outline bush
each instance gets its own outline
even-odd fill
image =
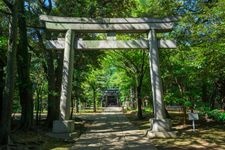
[[[225,122],[225,112],[220,111],[222,110],[215,109],[210,111],[205,111],[205,115],[206,113],[210,119],[211,118],[217,121]]]

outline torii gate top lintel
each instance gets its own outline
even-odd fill
[[[60,30],[64,31],[70,29],[71,29],[77,32],[111,32],[109,31],[118,32],[147,32],[151,29],[154,29],[158,31],[156,32],[164,32],[171,31],[174,25],[174,22],[176,22],[178,18],[176,17],[169,17],[160,19],[158,18],[95,18],[97,19],[89,18],[67,17],[50,16],[46,15],[40,15],[40,20],[44,21],[46,29],[55,30]]]

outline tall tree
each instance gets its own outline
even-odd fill
[[[48,109],[47,118],[47,122],[48,127],[51,127],[54,120],[58,120],[59,118],[59,111],[60,93],[61,87],[62,65],[62,53],[58,54],[60,56],[57,56],[56,52],[52,50],[47,50],[45,47],[43,39],[41,33],[40,35],[40,31],[36,31],[37,34],[40,46],[44,51],[45,61],[46,59],[46,65],[44,61],[43,64],[47,78],[48,82],[48,104],[47,111]],[[55,64],[53,63],[56,62]]]
[[[0,108],[2,110],[0,116],[1,114],[0,127],[0,143],[1,145],[5,145],[9,143],[9,138],[11,127],[11,121],[12,105],[15,87],[16,63],[16,50],[17,30],[17,24],[18,4],[18,0],[9,1],[7,0],[3,0],[6,5],[7,5],[9,13],[11,14],[9,21],[9,38],[8,43],[7,60],[6,77],[5,82],[5,86],[3,96],[2,108]]]
[[[24,7],[25,3],[24,0],[20,0],[18,3],[18,9],[19,13],[18,18],[19,40],[19,43],[17,53],[17,65],[18,71],[19,85],[19,89],[20,103],[22,108],[21,115],[21,126],[22,128],[27,130],[28,129],[32,126],[33,118],[33,103],[32,88],[32,84],[30,78],[30,63],[31,59],[28,50],[28,49],[27,28],[25,15],[25,11]]]
[[[8,29],[6,25],[7,23],[6,24],[7,16],[9,15],[6,11],[5,13],[6,8],[2,0],[0,3],[0,10],[4,12],[1,13],[0,11],[0,14],[2,14],[0,17],[0,48],[0,108],[3,108],[2,107],[3,97],[4,83],[5,79],[4,81],[5,75],[4,68],[6,65],[6,57],[7,47]],[[2,110],[0,109],[0,114]],[[1,120],[1,116],[0,115],[0,120]]]
[[[51,39],[51,35],[49,31],[45,30],[45,32],[41,32],[40,30],[36,30],[36,34],[39,42],[38,41],[40,48],[41,48],[44,55],[45,61],[42,62],[44,67],[48,82],[48,94],[47,117],[47,121],[46,123],[48,127],[52,127],[53,121],[59,119],[59,109],[60,95],[61,86],[62,66],[62,53],[56,53],[56,51],[52,50],[48,50],[45,48],[43,36],[47,37],[45,38],[47,39]],[[38,13],[43,13],[49,15],[52,11],[52,0],[41,0],[35,3],[38,3],[39,9]]]

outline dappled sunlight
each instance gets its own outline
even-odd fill
[[[174,128],[178,132],[178,136],[175,138],[169,138],[163,139],[159,138],[151,139],[151,143],[161,150],[206,150],[204,149],[213,150],[223,150],[225,149],[225,145],[224,140],[225,142],[225,128],[224,124],[217,122],[213,122],[207,123],[203,120],[196,121],[196,130],[197,131],[193,132],[191,122],[187,122],[187,124],[183,126],[183,117],[180,112],[169,112],[171,116],[173,125],[173,130]],[[135,112],[134,111],[126,114],[127,118],[134,124],[142,130],[139,131],[143,131],[149,129],[149,119],[147,116],[145,119],[141,120],[137,120],[135,116]],[[144,115],[150,116],[149,112],[148,114]]]
[[[145,137],[145,132],[139,129],[132,125],[122,112],[122,109],[119,107],[109,107],[104,109],[107,111],[99,114],[98,114],[87,116],[89,115],[85,114],[85,118],[88,119],[93,120],[93,123],[88,127],[87,132],[82,135],[81,136],[76,142],[72,149],[127,149],[143,149],[147,147],[154,150],[155,149],[147,137]],[[82,117],[82,113],[81,115],[78,117]]]

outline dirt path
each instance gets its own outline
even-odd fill
[[[81,137],[77,140],[75,144],[71,149],[76,150],[108,150],[113,149],[113,150],[117,149],[134,150],[156,150],[156,148],[151,144],[150,140],[146,137],[145,136],[143,131],[139,130],[130,123],[127,118],[123,115],[122,110],[120,107],[107,107],[104,112],[99,114],[89,114],[84,116],[86,119],[93,120],[93,122],[90,126],[85,134],[81,135]]]

